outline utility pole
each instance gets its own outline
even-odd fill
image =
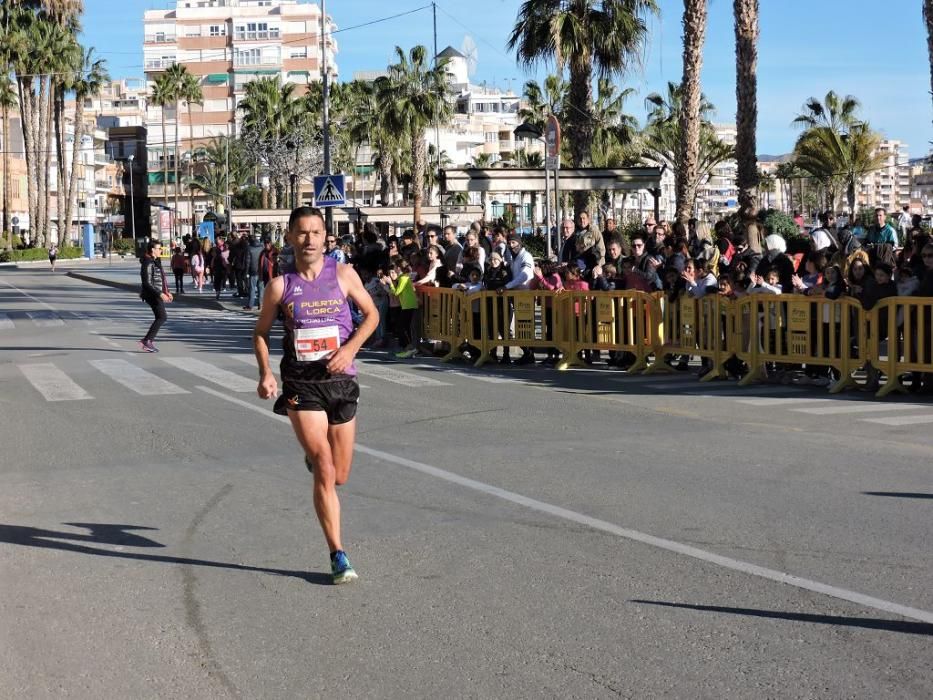
[[[444,211],[440,186],[441,152],[439,137],[439,124],[435,120],[435,145],[436,167],[436,180],[438,187],[438,209],[442,226],[446,226],[446,216]],[[434,67],[437,70],[438,60],[437,30],[436,11],[436,3],[432,1],[433,31]]]
[[[321,34],[322,98],[323,138],[323,163],[324,175],[331,175],[331,167],[330,138],[329,129],[330,124],[329,115],[329,82],[327,58],[327,44],[326,40],[327,28],[326,0],[321,0]],[[333,218],[332,207],[326,207],[325,212],[325,229],[327,233],[333,233]]]

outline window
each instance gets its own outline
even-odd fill
[[[494,131],[490,132],[485,132],[485,142],[490,143],[498,142],[498,133]]]
[[[210,25],[209,30],[209,36],[214,37],[225,36],[226,31],[226,27],[221,25]]]
[[[303,47],[305,48],[293,49],[290,50],[289,58],[294,59],[300,59],[307,58],[307,47]]]

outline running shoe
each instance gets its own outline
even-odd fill
[[[351,565],[347,556],[343,550],[339,550],[331,554],[331,565],[334,585],[338,585],[351,582],[357,580],[358,576]]]
[[[143,352],[155,353],[159,351],[154,345],[153,341],[149,340],[140,340],[140,347]]]
[[[414,349],[410,349],[395,353],[395,357],[399,359],[407,359],[411,358],[418,352]]]

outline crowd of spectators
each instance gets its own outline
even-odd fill
[[[877,209],[871,226],[838,225],[831,211],[819,215],[819,225],[791,240],[765,230],[761,246],[723,220],[712,226],[692,218],[686,225],[648,218],[638,230],[623,236],[610,218],[602,231],[595,228],[587,211],[580,212],[576,221],[563,220],[557,232],[555,253],[551,259],[533,259],[521,235],[502,227],[474,223],[461,239],[455,228],[420,224],[398,236],[385,236],[369,223],[355,236],[326,236],[327,255],[356,267],[380,312],[380,325],[370,345],[395,349],[401,358],[419,353],[418,288],[429,286],[456,288],[469,293],[485,290],[633,290],[662,293],[671,302],[683,295],[698,298],[716,294],[733,300],[748,295],[801,295],[834,299],[850,295],[868,311],[887,296],[933,296],[933,241],[916,216],[908,225],[892,226],[884,209]],[[199,293],[210,278],[217,299],[228,283],[247,309],[260,306],[263,287],[282,267],[288,252],[244,234],[228,241],[186,240],[182,245],[188,268]],[[611,353],[607,362],[624,367],[632,361],[623,354]],[[534,363],[533,352],[526,348],[516,363]],[[549,350],[542,362],[553,363],[559,358],[556,350]],[[686,358],[671,358],[679,369],[686,369]],[[507,346],[498,362],[512,362]],[[877,380],[877,371],[868,366],[870,384]],[[586,353],[585,361],[593,362],[599,355]]]

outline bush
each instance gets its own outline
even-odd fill
[[[0,262],[20,262],[46,260],[48,257],[48,250],[45,248],[29,248],[8,250],[0,252]],[[83,253],[83,249],[79,247],[69,246],[67,247],[60,247],[58,251],[58,259],[76,259],[82,257]]]
[[[134,254],[135,248],[133,239],[129,238],[121,238],[112,240],[112,249],[114,254]]]
[[[534,259],[543,259],[546,255],[546,239],[542,236],[533,235],[535,236],[526,236],[521,239],[524,246],[532,256]]]
[[[801,237],[805,237],[791,216],[780,211],[772,209],[760,211],[758,219],[764,226],[766,230],[781,236],[786,240],[790,240]]]

